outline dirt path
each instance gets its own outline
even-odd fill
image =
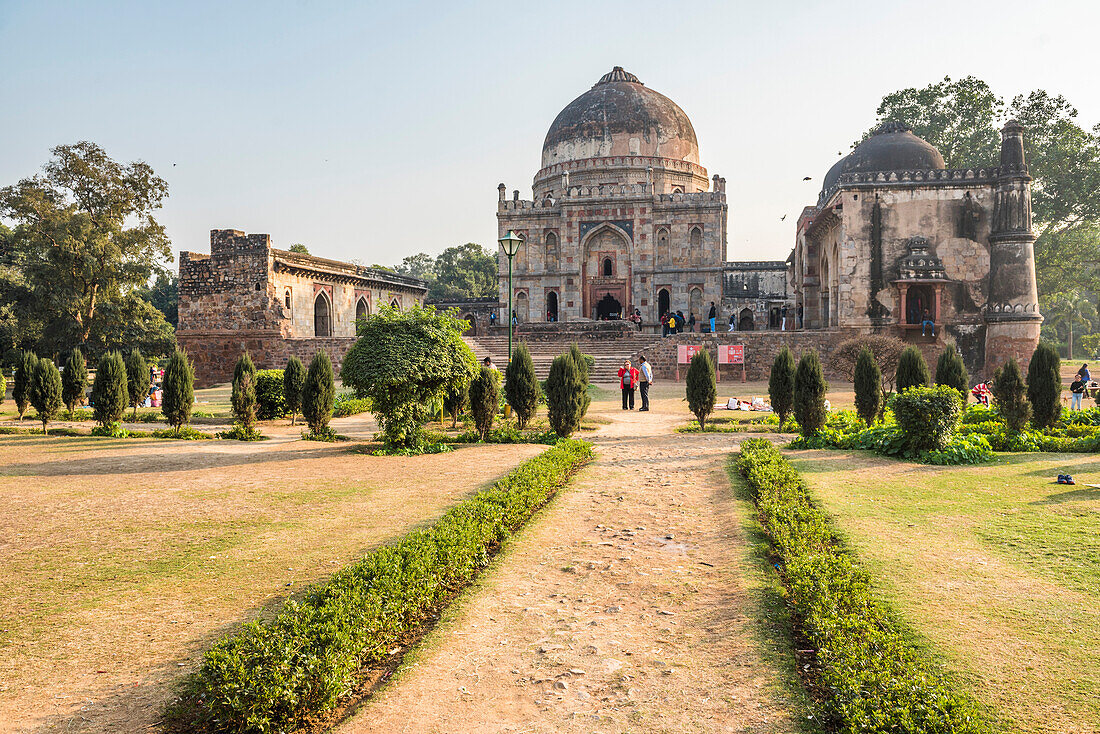
[[[652,413],[625,413],[606,403],[593,407],[614,420],[594,438],[601,456],[516,541],[461,604],[450,612],[389,685],[336,730],[342,734],[376,732],[789,732],[799,714],[785,699],[752,619],[755,568],[742,532],[743,509],[731,494],[723,463],[737,440],[728,434],[678,435],[671,429],[684,421],[684,403],[672,398],[655,402]]]

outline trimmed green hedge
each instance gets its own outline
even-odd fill
[[[271,622],[251,621],[240,632],[217,641],[187,685],[177,711],[189,724],[220,732],[277,732],[301,725],[310,715],[330,709],[350,688],[361,665],[382,661],[402,636],[429,619],[454,592],[466,585],[488,564],[492,551],[523,524],[593,456],[589,443],[564,439],[540,455],[525,462],[491,487],[450,510],[432,527],[411,532],[396,543],[371,552],[363,560],[338,572],[326,583],[308,592],[300,601],[290,601]]]
[[[887,609],[873,598],[871,580],[835,534],[826,513],[814,506],[798,473],[771,443],[763,439],[746,439],[735,465],[750,487],[762,523],[782,563],[777,564],[796,623],[817,651],[825,730],[847,733],[974,734],[992,732],[973,700],[954,687],[951,681],[911,642]]]
[[[254,384],[257,398],[257,419],[262,420],[269,420],[283,417],[286,413],[283,379],[285,371],[278,369],[268,369],[256,372]]]
[[[333,414],[333,418],[345,417],[371,411],[372,407],[372,401],[368,398],[362,398],[356,397],[354,393],[342,393],[337,395],[334,401]]]

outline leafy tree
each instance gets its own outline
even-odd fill
[[[163,314],[165,319],[174,329],[178,326],[178,278],[174,272],[159,272],[152,285],[148,285],[136,292],[142,298]]]
[[[301,243],[294,243],[289,247],[289,251],[295,253],[308,255],[310,254],[309,250],[307,246]]]
[[[18,415],[18,420],[22,420],[30,401],[30,394],[34,370],[38,360],[37,356],[31,352],[24,352],[16,368],[14,375],[12,392]]]
[[[814,435],[824,426],[827,417],[825,403],[828,384],[824,378],[822,367],[817,352],[812,349],[802,355],[795,373],[793,411],[804,437]]]
[[[253,374],[247,371],[242,371],[240,375],[233,380],[231,398],[231,406],[235,418],[247,435],[253,432],[256,421],[257,398]]]
[[[1014,359],[1010,359],[1006,364],[996,370],[992,380],[989,385],[999,412],[1004,419],[1008,428],[1017,432],[1023,429],[1031,413],[1031,406],[1026,397],[1026,390],[1022,374],[1017,363]]]
[[[920,349],[915,346],[909,346],[902,353],[899,359],[895,381],[899,393],[912,386],[929,386],[931,382],[931,376],[926,362]]]
[[[95,378],[91,394],[91,402],[95,419],[104,428],[108,428],[113,424],[120,422],[129,401],[126,366],[119,352],[112,351],[105,354],[98,361]]]
[[[452,418],[452,428],[457,427],[458,418],[467,405],[468,397],[469,384],[462,380],[459,380],[445,390],[443,397],[443,405],[444,409]]]
[[[308,369],[302,392],[302,412],[313,435],[322,436],[330,432],[328,424],[331,419],[335,396],[335,379],[332,363],[326,352],[317,351]]]
[[[171,256],[169,237],[153,215],[167,195],[167,184],[143,161],[123,165],[110,159],[100,146],[87,142],[55,147],[42,175],[27,178],[0,190],[0,214],[16,223],[15,247],[20,250],[26,287],[34,296],[20,318],[34,322],[39,346],[53,350],[75,343],[103,351],[118,328],[159,334],[168,326],[161,313],[150,307],[144,310],[135,304],[138,292]],[[120,311],[141,321],[119,321]]]
[[[936,385],[947,385],[954,388],[959,392],[963,406],[968,401],[969,381],[969,376],[960,354],[953,345],[948,344],[937,360],[935,379]]]
[[[499,407],[500,373],[486,366],[482,365],[469,387],[468,392],[471,412],[474,420],[475,426],[483,441],[488,439],[488,435]]]
[[[359,338],[345,358],[342,369],[342,382],[372,400],[372,410],[377,417],[386,442],[394,447],[415,448],[424,446],[422,424],[428,417],[425,406],[439,403],[445,391],[457,389],[472,380],[477,364],[473,353],[463,340],[461,323],[452,312],[438,312],[432,307],[413,307],[403,311],[383,305],[376,314],[362,325]]]
[[[302,402],[301,396],[305,381],[306,373],[305,367],[298,357],[292,355],[289,359],[283,374],[283,383],[284,401],[286,409],[291,415],[291,425],[294,425],[296,414],[301,410]]]
[[[62,397],[70,418],[72,419],[75,409],[84,403],[88,380],[87,366],[82,351],[76,347],[71,353],[66,363],[62,379]]]
[[[493,254],[473,242],[468,244],[447,248],[437,257],[434,264],[434,280],[430,283],[429,298],[454,298],[495,296],[498,292],[498,278],[497,261]]]
[[[0,369],[0,404],[1,406],[6,398],[7,382],[2,369]]]
[[[133,416],[136,420],[136,409],[144,400],[148,394],[151,382],[151,376],[149,366],[139,351],[135,347],[126,358],[126,363],[128,391],[128,403],[133,409]]]
[[[872,425],[878,416],[882,407],[883,397],[881,372],[870,349],[864,346],[859,353],[855,367],[854,384],[856,411],[868,426]]]
[[[525,344],[519,343],[515,348],[505,374],[505,396],[508,404],[516,414],[518,429],[523,430],[536,410],[541,392],[531,355]]]
[[[1090,300],[1076,291],[1053,292],[1040,298],[1041,311],[1045,318],[1043,326],[1044,330],[1049,329],[1057,336],[1059,327],[1066,326],[1068,331],[1067,346],[1067,359],[1073,359],[1074,333],[1074,326],[1088,327],[1091,322],[1089,315],[1096,313],[1096,308]]]
[[[555,358],[551,365],[546,387],[549,421],[552,428],[560,437],[567,438],[578,429],[590,402],[587,389],[587,383],[582,377],[581,367],[569,352]]]
[[[61,375],[52,360],[42,358],[36,364],[32,379],[30,400],[37,412],[38,418],[42,423],[44,434],[48,433],[48,422],[53,419],[62,404],[62,390]]]
[[[235,382],[245,373],[249,373],[254,379],[257,369],[251,358],[249,352],[245,351],[239,356],[234,369],[233,382]]]
[[[1034,351],[1029,364],[1027,383],[1027,398],[1031,405],[1032,423],[1035,427],[1040,429],[1053,426],[1061,416],[1061,397],[1062,383],[1060,373],[1060,359],[1055,349],[1049,344],[1040,342]]]
[[[434,278],[435,272],[435,261],[431,256],[425,253],[420,253],[407,256],[394,269],[397,273],[427,280]]]
[[[715,370],[713,361],[706,349],[700,349],[692,358],[686,377],[686,397],[690,411],[696,416],[701,430],[705,430],[705,420],[713,412],[717,394]]]
[[[169,425],[173,427],[178,435],[182,426],[189,423],[194,402],[194,378],[193,367],[184,350],[176,349],[168,361],[163,378],[162,411]]]
[[[775,358],[769,376],[769,398],[773,411],[778,415],[781,427],[789,418],[793,410],[794,390],[794,379],[796,367],[793,352],[785,345],[780,349]]]

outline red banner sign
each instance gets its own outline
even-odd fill
[[[678,364],[686,364],[690,363],[695,354],[703,349],[702,345],[678,345]]]
[[[745,363],[744,356],[744,345],[719,345],[718,356],[718,364],[725,364],[743,365]]]

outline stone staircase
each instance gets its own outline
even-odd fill
[[[553,359],[569,349],[573,343],[577,343],[581,351],[592,356],[595,362],[590,374],[590,382],[600,384],[618,384],[617,372],[625,359],[634,360],[636,354],[658,344],[662,337],[649,333],[641,333],[626,323],[620,328],[608,328],[605,322],[599,323],[599,328],[584,328],[576,325],[589,322],[575,322],[570,324],[539,324],[537,329],[521,327],[513,337],[513,343],[524,342],[531,353],[537,376],[546,380]],[[480,361],[488,355],[502,371],[507,363],[508,339],[506,328],[497,328],[487,334],[463,337]]]

